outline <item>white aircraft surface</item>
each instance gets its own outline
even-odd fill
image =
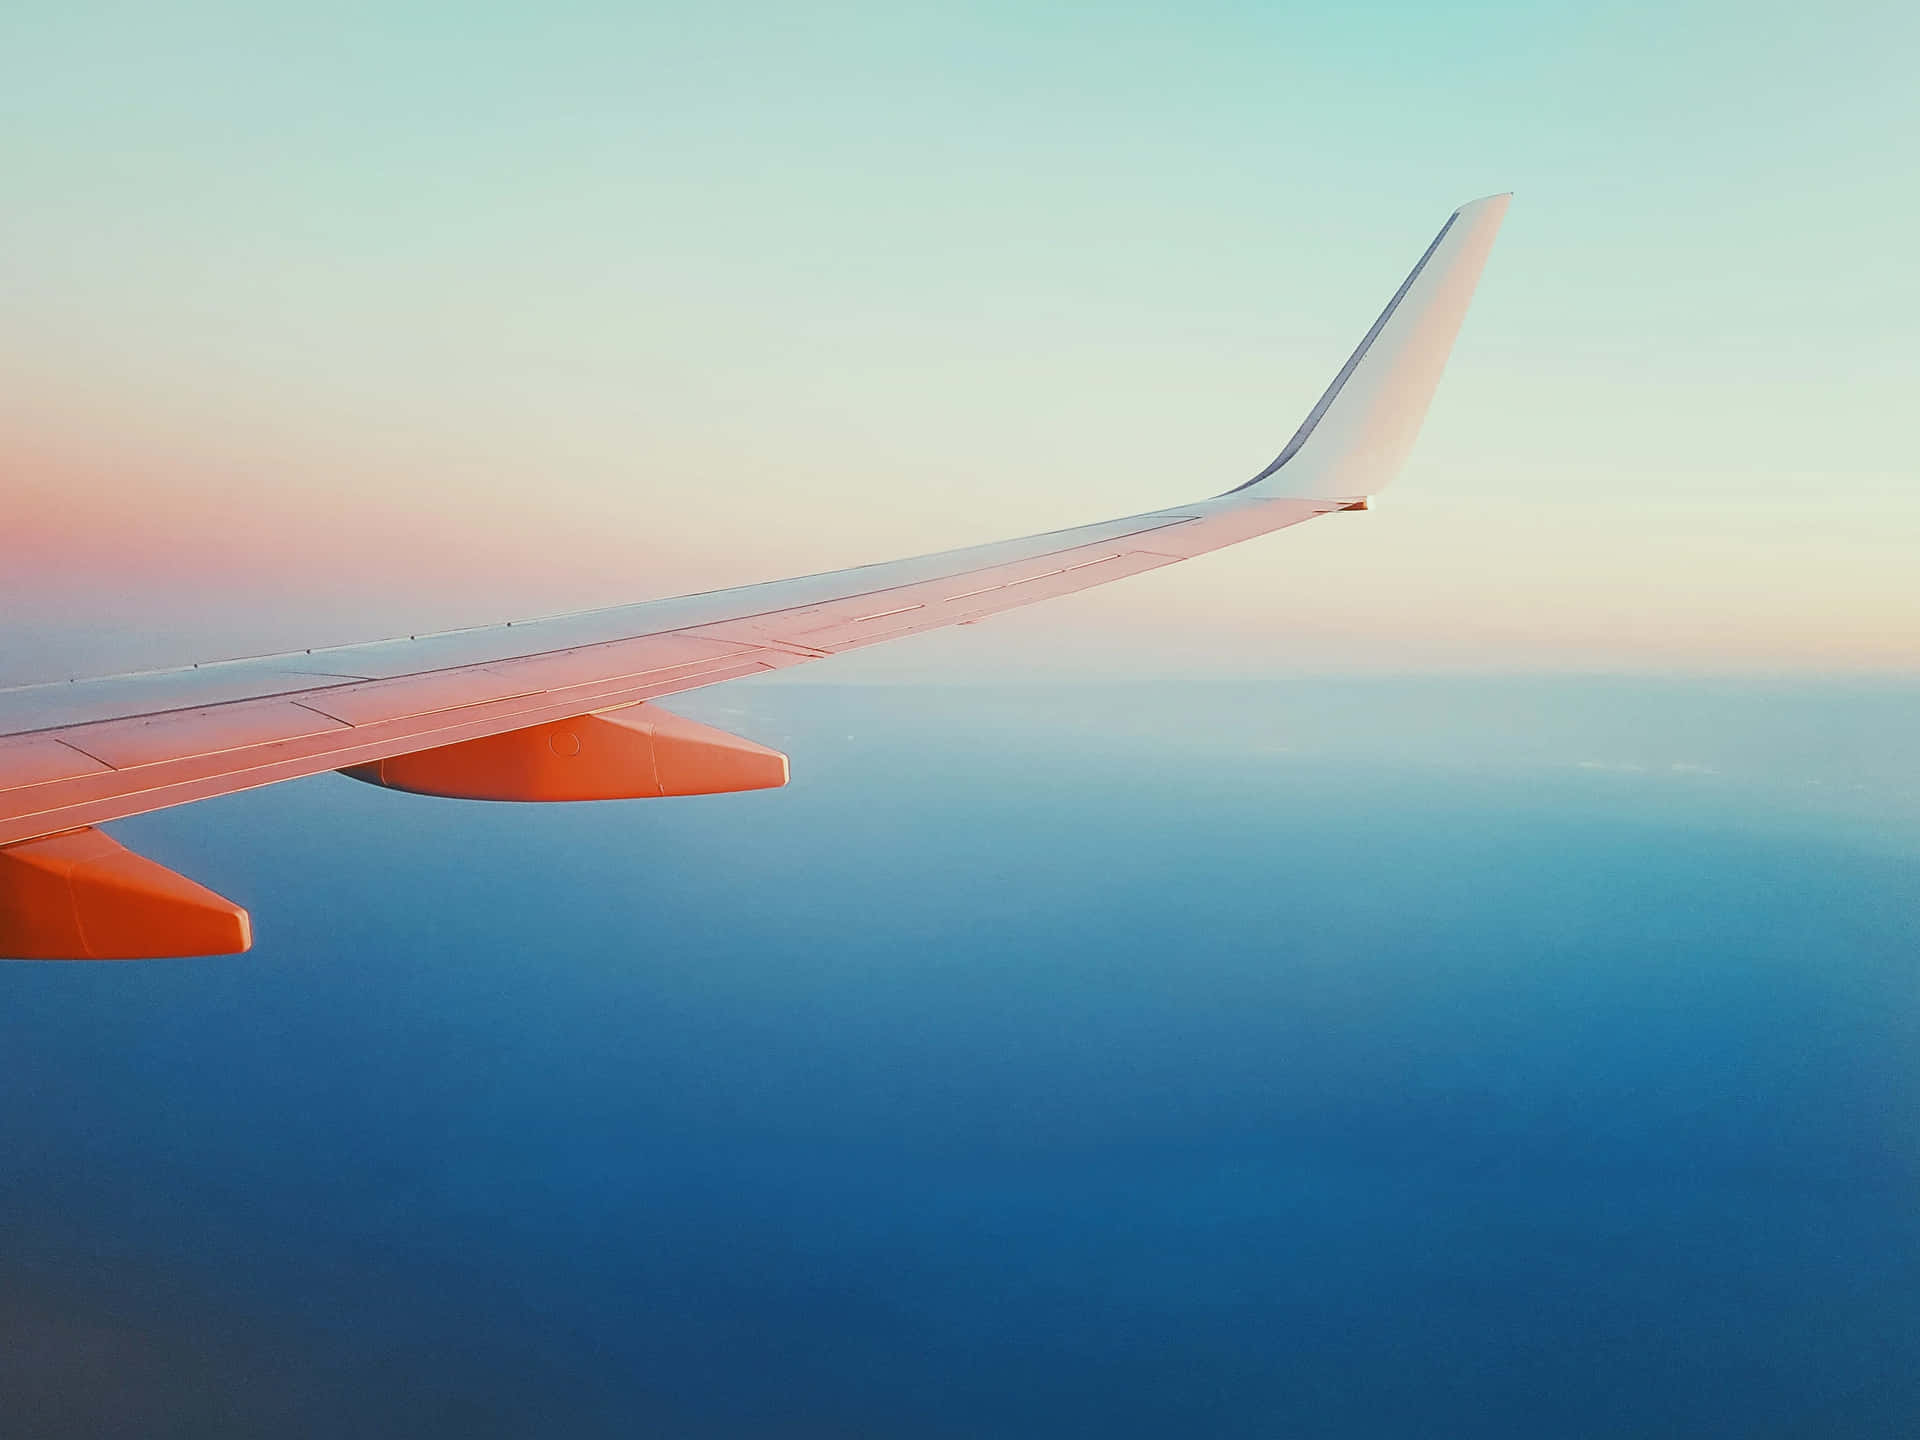
[[[784,785],[786,756],[658,708],[658,698],[997,613],[1154,569],[1331,512],[1361,510],[1399,471],[1426,413],[1510,198],[1499,194],[1456,209],[1277,458],[1247,483],[1196,503],[1013,540],[789,580],[450,633],[0,691],[0,956],[22,959],[121,959],[240,952],[252,943],[245,909],[117,843],[94,826],[127,816],[330,770],[414,794],[508,801],[598,800],[712,793]]]

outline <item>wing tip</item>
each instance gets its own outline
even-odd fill
[[[1253,478],[1225,494],[1263,489],[1292,498],[1350,498],[1373,495],[1390,481],[1403,460],[1428,406],[1494,237],[1501,225],[1513,191],[1482,196],[1456,208],[1281,453]],[[1440,313],[1453,312],[1444,341],[1436,347],[1428,340],[1403,356],[1412,365],[1391,389],[1400,395],[1377,393],[1361,402],[1363,411],[1381,412],[1383,398],[1401,413],[1379,415],[1400,432],[1391,447],[1348,445],[1373,473],[1370,477],[1351,474],[1346,464],[1333,465],[1333,473],[1304,479],[1303,488],[1279,490],[1273,481],[1321,432],[1321,423],[1341,399],[1349,381],[1394,320],[1437,254],[1443,257],[1437,274],[1445,279],[1465,275],[1465,292],[1440,305]],[[1435,297],[1431,282],[1425,301],[1417,301],[1413,310],[1432,309]]]
[[[1463,203],[1454,210],[1453,217],[1466,217],[1488,211],[1496,211],[1504,213],[1513,198],[1514,192],[1506,191],[1482,196]]]

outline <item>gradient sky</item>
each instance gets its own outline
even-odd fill
[[[126,843],[252,907],[261,943],[247,958],[141,966],[0,967],[0,1412],[60,1433],[359,1434],[1608,1436],[1915,1433],[1920,1406],[1920,764],[1914,752],[1920,489],[1912,458],[1920,207],[1913,6],[1795,6],[827,6],[38,6],[14,0],[0,32],[0,680],[26,680],[427,629],[774,577],[1095,520],[1221,491],[1271,459],[1454,204],[1499,189],[1517,196],[1414,461],[1378,512],[1338,517],[1083,596],[794,672],[820,679],[1019,678],[970,690],[729,685],[685,697],[687,712],[791,752],[791,788],[659,805],[471,807],[318,777],[126,820]]]
[[[0,678],[13,681],[466,623],[774,577],[1103,518],[1225,489],[1271,458],[1453,204],[1502,188],[1517,198],[1420,447],[1386,505],[973,629],[837,663],[841,677],[1020,670],[1468,669],[1911,670],[1920,634],[1920,497],[1908,435],[1916,379],[1915,14],[1909,5],[1413,6],[971,6],[835,5],[334,7],[11,5],[0,19],[0,161],[11,180],[0,228]]]

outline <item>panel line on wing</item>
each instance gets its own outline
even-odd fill
[[[92,775],[111,773],[112,766],[53,735],[35,734],[0,740],[0,791],[18,789]]]

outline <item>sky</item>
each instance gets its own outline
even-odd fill
[[[1920,206],[1906,180],[1920,119],[1907,66],[1920,24],[1906,5],[1028,6],[897,5],[153,7],[26,4],[0,15],[0,163],[12,179],[0,230],[0,632],[11,682],[448,627],[777,577],[1099,519],[1216,493],[1271,458],[1453,205],[1498,189],[1517,196],[1420,445],[1385,505],[964,632],[837,663],[842,677],[1427,669],[1878,672],[1910,670],[1920,617],[1909,561],[1920,520],[1909,430]]]

